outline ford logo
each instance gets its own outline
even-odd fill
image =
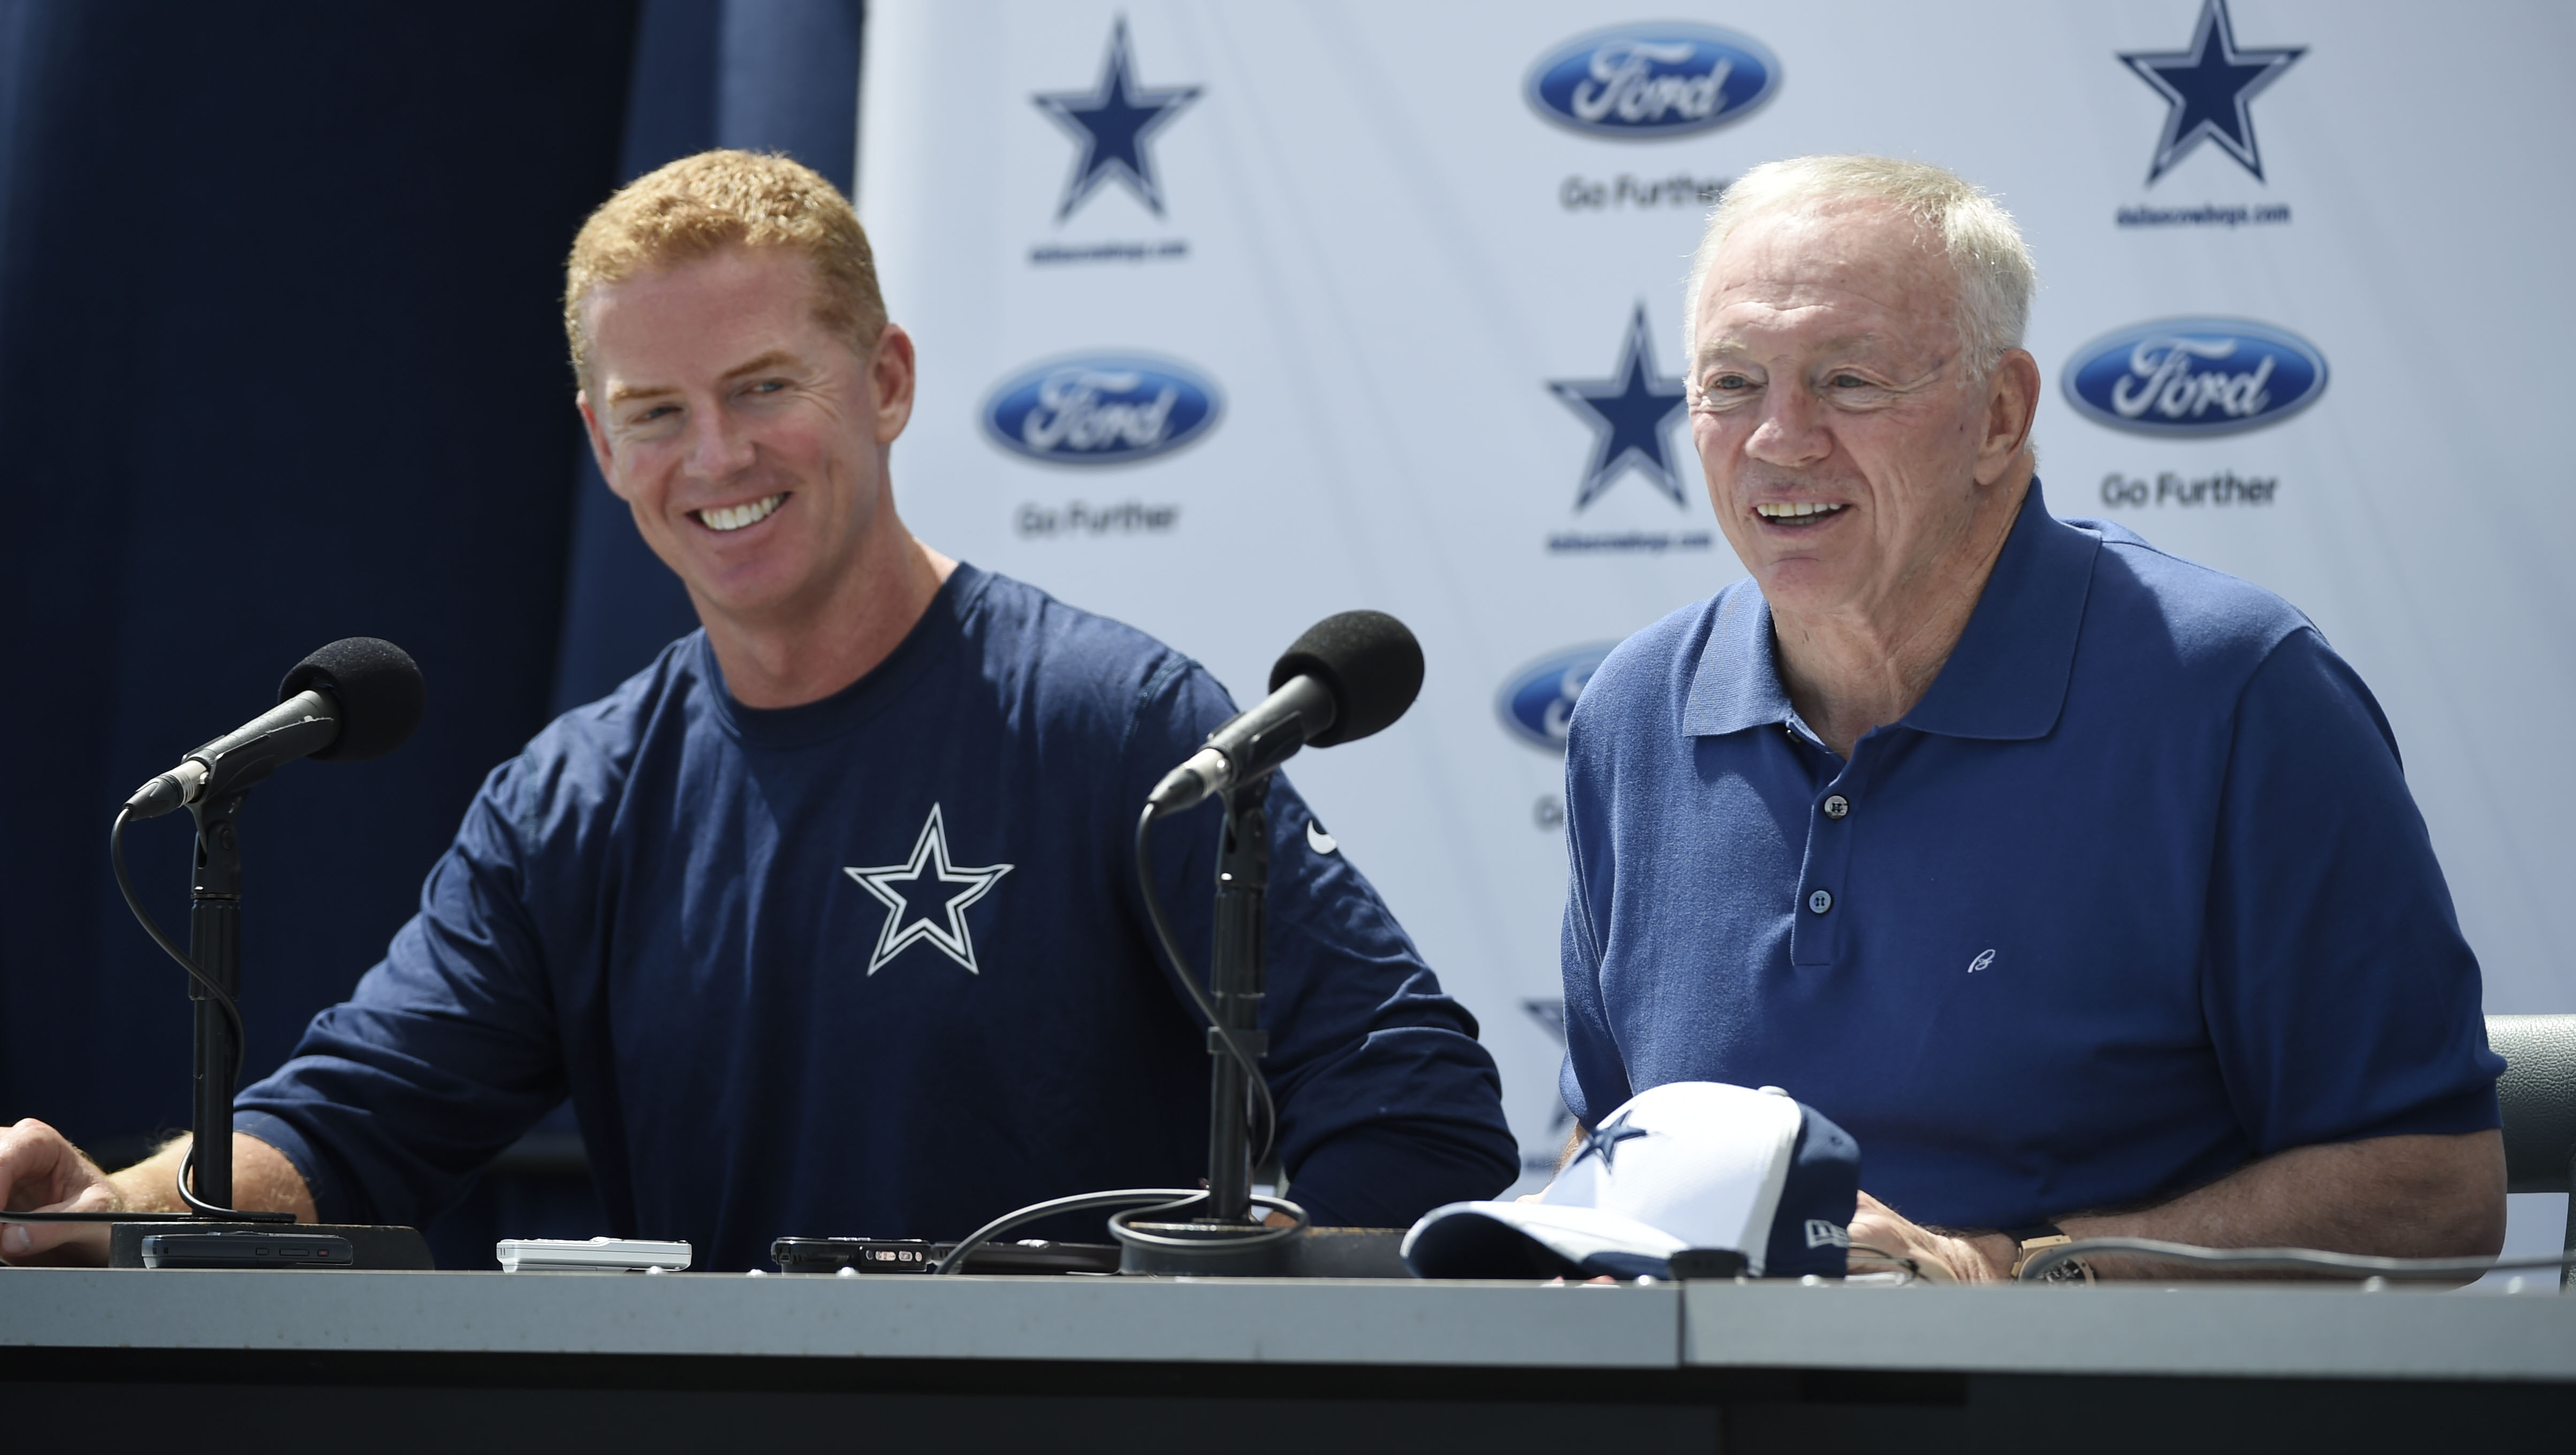
[[[1759,42],[1732,31],[1695,24],[1664,22],[1631,25],[1590,33],[1566,42],[1541,58],[1528,75],[1525,90],[1530,103],[1551,121],[1591,134],[1628,138],[1657,138],[1704,131],[1740,119],[1767,100],[1778,88],[1781,72],[1777,59]]]
[[[1174,451],[1208,433],[1222,413],[1222,399],[1213,382],[1185,363],[1142,355],[1103,355],[1066,357],[1033,366],[997,387],[981,409],[984,430],[996,444],[1021,456],[1052,464],[1087,466],[1130,464]]]
[[[2164,436],[2209,436],[2243,431],[2277,423],[2317,400],[2329,379],[2325,358],[2311,343],[2285,330],[2245,319],[2179,318],[2141,324],[2098,338],[2079,351],[2063,372],[2062,387],[2069,402],[2083,415],[2117,429]]]
[[[1497,712],[1504,726],[1518,739],[1548,752],[1561,752],[1566,745],[1570,713],[1588,680],[1616,643],[1603,642],[1569,649],[1532,663],[1513,675],[1497,697]]]

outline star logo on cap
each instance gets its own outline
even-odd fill
[[[865,972],[871,976],[913,944],[927,942],[973,974],[978,972],[973,942],[963,914],[1015,866],[1001,863],[980,868],[959,867],[951,862],[940,806],[935,803],[906,863],[873,868],[848,867],[843,871],[889,910]]]
[[[1147,89],[1137,83],[1126,23],[1122,15],[1114,24],[1109,49],[1092,92],[1040,94],[1031,99],[1081,145],[1063,195],[1057,221],[1063,221],[1105,182],[1117,181],[1160,217],[1165,208],[1147,144],[1202,92],[1199,86]]]
[[[1649,1135],[1646,1129],[1634,1126],[1606,1124],[1586,1133],[1584,1148],[1578,1157],[1597,1154],[1603,1163],[1605,1171],[1613,1170],[1615,1149],[1619,1143]]]
[[[1595,446],[1584,473],[1575,507],[1578,512],[1588,507],[1628,470],[1635,469],[1677,506],[1685,505],[1684,488],[1667,454],[1667,432],[1674,419],[1687,411],[1683,381],[1656,373],[1644,303],[1640,302],[1628,327],[1612,377],[1603,380],[1549,381],[1548,388],[1595,429]]]
[[[2250,101],[2305,53],[2305,46],[2241,50],[2235,45],[2226,0],[2205,0],[2188,49],[2182,52],[2122,53],[2117,57],[2168,101],[2169,109],[2147,181],[2152,184],[2204,141],[2214,142],[2259,180],[2265,180],[2250,116]]]

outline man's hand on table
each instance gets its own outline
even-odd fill
[[[1902,1266],[1897,1260],[1911,1260],[1918,1276],[1931,1281],[1969,1283],[2007,1281],[2017,1246],[2004,1234],[1964,1235],[1946,1234],[1915,1224],[1864,1191],[1859,1194],[1857,1211],[1849,1227],[1851,1244],[1849,1266],[1852,1273],[1889,1272]]]
[[[109,1175],[50,1125],[26,1118],[0,1132],[0,1207],[12,1211],[128,1211]],[[107,1259],[109,1231],[103,1223],[23,1224],[0,1224],[0,1259],[15,1264],[58,1265],[100,1265]]]
[[[108,1175],[50,1125],[29,1118],[0,1131],[0,1208],[15,1211],[183,1212],[175,1182],[189,1147],[189,1138],[178,1138],[135,1166]],[[317,1208],[301,1174],[284,1154],[266,1142],[238,1131],[233,1138],[234,1206],[241,1209],[285,1211],[304,1223],[317,1222]],[[103,1266],[109,1256],[109,1225],[102,1222],[0,1224],[0,1262],[40,1265]]]

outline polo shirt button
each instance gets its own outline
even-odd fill
[[[1807,903],[1811,912],[1818,915],[1823,915],[1831,909],[1834,901],[1832,893],[1819,887],[1809,897]]]
[[[1848,799],[1842,795],[1837,794],[1828,797],[1822,805],[1823,811],[1829,819],[1838,820],[1842,819],[1851,811]]]

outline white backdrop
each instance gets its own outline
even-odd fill
[[[1588,3],[1186,4],[1142,0],[879,0],[870,7],[859,195],[894,314],[920,341],[920,408],[894,459],[903,512],[933,544],[1150,631],[1200,659],[1248,701],[1277,652],[1315,617],[1358,605],[1393,611],[1420,634],[1430,671],[1417,708],[1381,738],[1299,758],[1290,771],[1456,993],[1482,1017],[1526,1156],[1546,1159],[1563,1136],[1555,1091],[1560,763],[1500,702],[1521,677],[1531,725],[1603,645],[1742,574],[1712,522],[1681,416],[1653,428],[1680,371],[1680,275],[1714,189],[1756,162],[1813,151],[1875,151],[1942,162],[2002,196],[2035,247],[2044,281],[2028,340],[2050,382],[2037,430],[2052,509],[2119,519],[2162,546],[2260,582],[2307,610],[2382,698],[2498,1011],[2576,1010],[2576,897],[2563,890],[2576,775],[2544,739],[2576,711],[2575,587],[2548,562],[2576,524],[2551,349],[2576,333],[2560,143],[2576,133],[2576,10],[2551,3],[2361,4],[2340,0],[2142,0],[2116,7],[2024,0],[1707,8]],[[2073,407],[2062,379],[2090,341],[2171,317],[2197,317],[2203,373],[2233,319],[2300,341],[2325,364],[2323,392],[2293,412],[2277,372],[2255,417],[2164,436],[2106,426]],[[1664,75],[1660,134],[1585,132],[1531,96],[1534,75],[1642,55]],[[2168,120],[2216,122],[2169,149]],[[1641,307],[1647,361],[1626,359]]]

